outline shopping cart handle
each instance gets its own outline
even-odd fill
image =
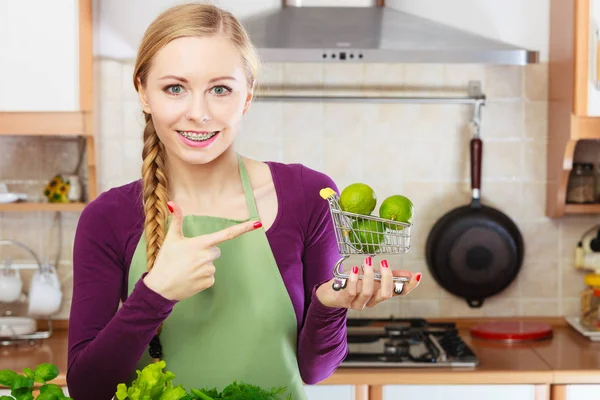
[[[325,188],[320,190],[320,196],[324,199],[326,200],[335,195],[336,195],[336,193],[333,189],[329,188]]]

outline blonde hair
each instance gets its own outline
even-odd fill
[[[134,85],[137,91],[145,85],[152,62],[157,52],[173,40],[183,37],[202,37],[222,35],[230,40],[239,50],[243,59],[249,88],[255,88],[259,65],[259,59],[246,31],[237,19],[230,13],[210,4],[200,3],[190,3],[171,7],[159,15],[148,27],[142,39],[137,56],[133,77]],[[146,250],[147,254],[146,261],[148,272],[153,267],[156,257],[165,237],[168,212],[169,189],[167,180],[166,157],[164,147],[157,134],[150,114],[144,113],[146,124],[143,136],[144,142],[142,156],[143,160],[142,169],[143,190],[142,190],[145,221]]]

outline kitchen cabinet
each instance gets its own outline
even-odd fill
[[[329,400],[333,399],[340,400],[357,400],[355,394],[355,386],[351,385],[305,385],[305,390],[308,400]]]
[[[0,112],[15,111],[79,111],[79,53],[78,38],[79,22],[78,13],[79,9],[78,0],[49,1],[45,0],[21,0],[0,2],[0,63],[2,70],[0,77],[0,86],[4,95],[0,95]]]
[[[575,205],[566,203],[566,191],[569,174],[572,169],[576,147],[587,143],[592,140],[600,140],[600,73],[600,41],[597,31],[600,26],[600,0],[551,0],[550,19],[548,126],[548,138],[546,215],[554,218],[570,214],[600,214],[600,204]]]
[[[600,398],[600,384],[556,384],[558,385],[553,385],[551,399],[554,400],[595,400]]]
[[[592,117],[600,117],[600,32],[597,31],[600,27],[600,1],[596,0],[589,0],[589,15],[587,19],[588,24],[587,47],[587,52],[589,60],[587,72],[585,89],[583,93],[586,105],[584,112],[584,115]],[[585,51],[584,47],[581,51]]]
[[[498,400],[536,400],[535,385],[387,385],[383,387],[383,400],[403,400],[409,398],[416,399],[439,400],[454,400],[475,399]]]
[[[2,68],[0,81],[0,142],[3,136],[30,136],[34,141],[36,136],[51,136],[72,139],[83,139],[85,143],[85,164],[87,180],[85,197],[87,201],[93,200],[97,194],[95,143],[93,129],[93,33],[92,0],[64,0],[58,1],[36,0],[0,1],[0,64]],[[0,204],[0,212],[57,211],[81,211],[85,206],[86,202],[58,204],[20,202],[16,203]]]
[[[566,386],[566,393],[565,400],[595,400],[600,398],[600,385],[579,385],[573,384]]]

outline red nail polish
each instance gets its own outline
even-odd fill
[[[169,204],[167,204],[167,206],[170,212],[173,213],[174,211],[173,207]]]
[[[369,266],[372,266],[372,261],[371,257],[367,257],[365,261],[367,262],[365,263]]]
[[[420,281],[422,277],[422,273],[417,273],[415,277],[415,279],[418,283]]]
[[[381,264],[383,268],[388,268],[388,264],[387,260],[382,260]]]
[[[354,266],[352,269],[352,273],[354,274],[358,274],[358,266]]]
[[[254,229],[258,229],[258,228],[262,227],[262,222],[258,221],[253,224]]]

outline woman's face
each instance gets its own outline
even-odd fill
[[[170,158],[175,157],[188,164],[205,164],[215,159],[231,146],[237,134],[242,116],[248,109],[252,96],[245,74],[244,61],[238,49],[227,38],[218,35],[207,37],[184,37],[173,40],[155,55],[144,87],[140,86],[140,97],[144,111],[151,114],[155,129]]]

